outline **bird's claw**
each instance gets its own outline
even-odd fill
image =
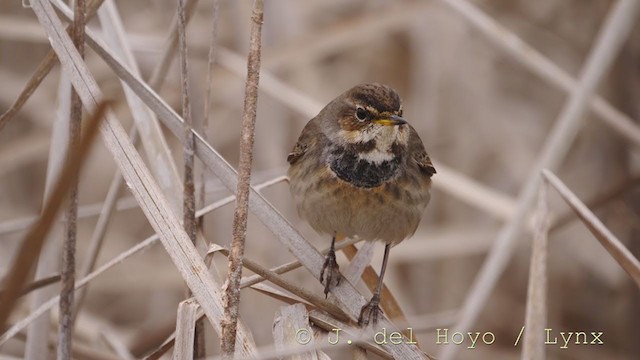
[[[320,281],[325,284],[324,294],[326,298],[331,288],[339,285],[342,276],[339,271],[339,267],[336,260],[335,251],[330,251],[326,256],[323,265],[320,276]],[[325,273],[325,269],[327,273],[326,282],[324,277]]]
[[[362,327],[366,327],[370,324],[375,326],[380,318],[381,318],[383,313],[379,306],[380,298],[374,295],[370,301],[365,305],[361,309],[360,315],[358,321],[358,325]]]

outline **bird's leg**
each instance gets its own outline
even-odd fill
[[[359,326],[366,326],[370,324],[375,325],[382,314],[382,311],[379,306],[380,299],[380,295],[383,283],[383,279],[385,272],[389,254],[391,246],[391,244],[386,244],[384,254],[382,265],[379,277],[377,286],[373,295],[371,299],[367,304],[362,307],[358,321]]]
[[[341,275],[339,271],[339,267],[336,260],[335,247],[336,235],[334,234],[329,252],[326,255],[320,275],[320,281],[325,283],[325,287],[324,292],[326,298],[329,292],[332,287],[339,285],[341,279]],[[326,281],[324,280],[325,270],[327,270],[327,274]]]

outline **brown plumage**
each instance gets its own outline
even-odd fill
[[[352,238],[356,236],[368,240],[380,240],[387,244],[380,279],[383,275],[390,246],[398,243],[414,234],[430,198],[431,176],[436,172],[415,129],[402,118],[402,107],[399,95],[389,86],[378,84],[361,84],[347,91],[332,101],[314,118],[306,125],[288,158],[289,167],[290,189],[299,213],[317,232],[333,235],[332,250],[327,256],[321,278],[328,269],[325,293],[338,284],[340,278],[333,248],[336,232]],[[359,320],[362,325],[377,320],[379,295],[378,290],[370,303],[364,307]]]

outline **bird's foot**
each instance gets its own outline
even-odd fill
[[[368,303],[362,307],[358,321],[358,325],[362,327],[366,327],[370,324],[375,326],[378,321],[382,316],[383,313],[379,306],[380,296],[374,295]]]
[[[339,271],[339,267],[336,260],[335,250],[330,250],[326,256],[323,265],[320,276],[320,281],[325,284],[324,294],[326,298],[331,288],[339,285],[342,276]],[[326,280],[324,276],[326,271],[327,273]]]

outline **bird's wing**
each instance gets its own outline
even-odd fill
[[[413,159],[419,167],[422,173],[429,177],[430,177],[436,173],[435,167],[433,165],[430,158],[425,149],[422,141],[417,133],[414,128],[410,126],[410,134],[408,147]]]
[[[316,134],[320,131],[314,119],[309,121],[302,131],[299,137],[297,142],[292,150],[289,154],[287,158],[288,163],[292,165],[298,161],[308,150],[311,145],[314,141],[314,134]]]

